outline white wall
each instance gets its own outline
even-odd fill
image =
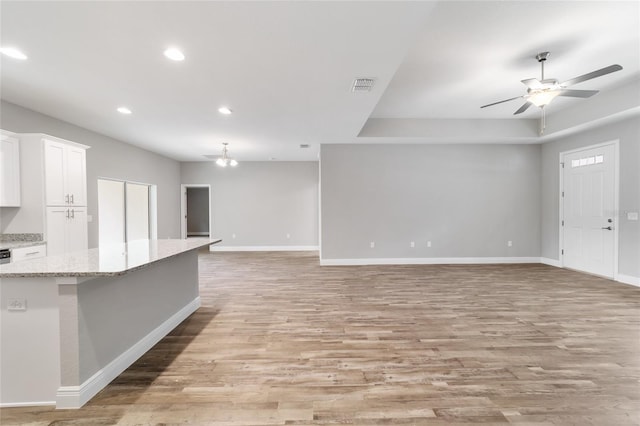
[[[640,118],[636,117],[583,132],[543,144],[542,149],[542,204],[541,209],[542,229],[542,257],[559,260],[559,153],[565,151],[619,139],[620,151],[620,193],[619,208],[620,212],[619,231],[619,273],[640,279],[640,222],[626,220],[626,212],[640,211]]]
[[[496,257],[540,257],[540,145],[322,145],[321,152],[321,259]],[[409,246],[411,241],[415,242],[414,249]],[[375,242],[375,248],[370,248],[370,242]],[[427,241],[431,241],[432,247],[427,247]],[[506,246],[510,239],[513,247]]]
[[[97,179],[102,177],[157,185],[158,197],[158,238],[180,238],[180,167],[179,162],[54,118],[2,101],[0,106],[1,110],[0,128],[17,133],[43,133],[84,144],[91,147],[87,152],[87,176],[88,214],[93,216],[93,222],[89,222],[89,247],[96,247],[98,243],[98,210]],[[26,206],[20,209],[0,208],[0,232],[23,233],[42,232],[43,223],[26,216],[30,214]],[[41,169],[41,165],[30,164],[28,155],[21,155],[21,173],[23,182],[33,180],[30,170]]]
[[[181,183],[186,184],[211,184],[211,207],[213,226],[212,237],[224,239],[219,245],[225,247],[318,246],[318,162],[242,162],[236,167],[221,168],[213,162],[182,162],[181,167]]]

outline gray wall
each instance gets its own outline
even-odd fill
[[[220,246],[318,246],[318,162],[242,162],[236,167],[221,168],[213,162],[182,162],[181,167],[181,180],[183,184],[211,184],[211,206],[213,226],[212,236],[224,239]],[[286,233],[290,234],[290,239],[286,238]]]
[[[620,161],[619,174],[620,178],[619,207],[620,211],[619,230],[619,273],[640,278],[640,221],[627,221],[626,212],[640,210],[640,119],[636,117],[566,137],[556,141],[547,143],[542,146],[542,208],[541,212],[542,224],[542,257],[559,260],[559,156],[560,152],[619,139],[620,151]]]
[[[321,259],[463,257],[540,257],[540,145],[321,145]],[[507,246],[508,239],[514,243],[512,247]],[[415,248],[410,247],[410,241],[415,241]],[[432,247],[427,247],[427,241],[432,241]],[[375,248],[369,248],[373,240]]]
[[[187,188],[187,234],[192,233],[209,233],[209,192],[208,188]]]
[[[179,162],[54,118],[2,101],[0,107],[1,111],[0,128],[17,133],[43,133],[84,144],[91,147],[87,152],[87,170],[88,214],[93,216],[93,222],[89,223],[89,247],[95,247],[98,243],[97,179],[101,177],[153,184],[157,185],[158,195],[158,238],[180,238],[180,167]],[[23,213],[9,208],[0,208],[0,229],[7,229],[15,218]],[[32,224],[21,221],[20,230],[12,227],[9,232],[39,232],[33,230],[36,226],[42,228],[42,223]],[[24,167],[21,171],[23,181],[30,179]],[[21,161],[25,161],[26,156],[21,156]]]

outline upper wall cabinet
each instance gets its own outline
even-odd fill
[[[78,144],[65,143],[58,141],[44,139],[45,181],[45,190],[46,206],[86,206],[86,147]]]
[[[21,202],[20,195],[20,149],[18,136],[12,133],[0,130],[0,207],[19,207]]]

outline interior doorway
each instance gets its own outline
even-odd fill
[[[183,239],[191,237],[210,237],[212,230],[211,197],[211,189],[209,184],[183,184],[181,187],[181,234]]]
[[[618,211],[618,145],[617,141],[561,153],[561,160],[560,245],[562,266],[614,279],[617,273]]]

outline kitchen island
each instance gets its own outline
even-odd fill
[[[0,266],[0,406],[55,405],[59,408],[79,408],[134,362],[200,306],[198,283],[198,249],[216,243],[221,240],[196,238],[184,240],[142,240],[20,262]]]

